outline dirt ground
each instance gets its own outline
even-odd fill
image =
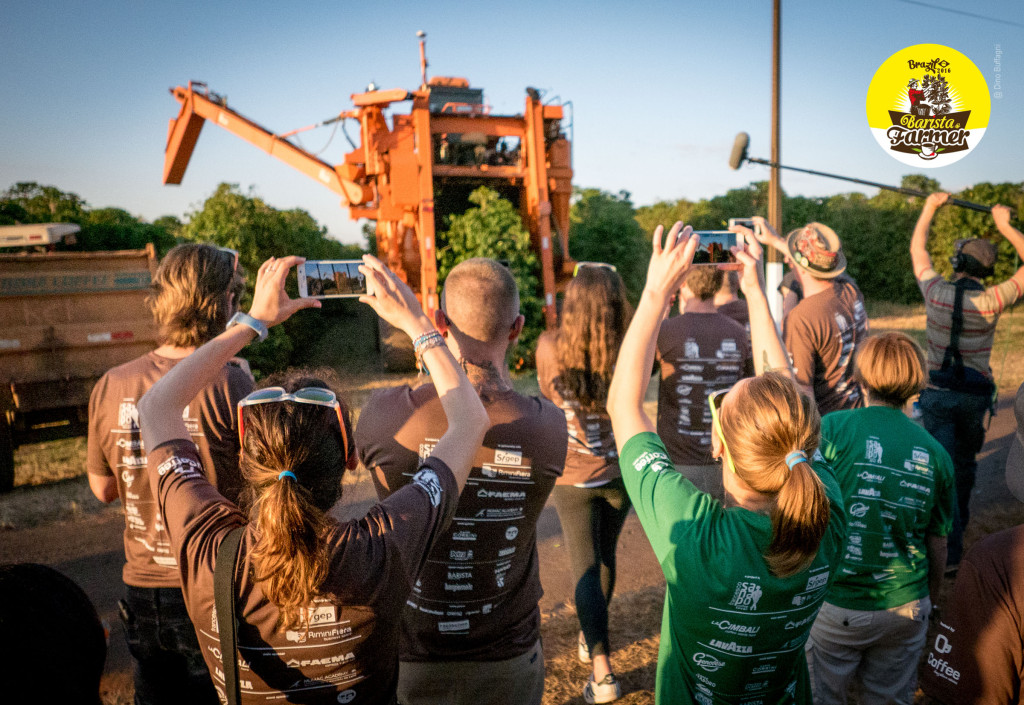
[[[125,692],[130,679],[130,660],[117,612],[117,601],[122,595],[121,569],[124,562],[122,540],[123,519],[115,511],[84,516],[76,521],[55,523],[26,529],[0,531],[0,562],[37,562],[50,565],[76,580],[90,597],[110,629],[110,641],[104,686],[106,692]],[[549,503],[538,522],[538,545],[544,596],[540,603],[547,631],[555,622],[564,621],[573,601],[574,582],[571,573],[569,556],[554,507]],[[1012,410],[1014,389],[1004,391],[979,461],[978,480],[971,507],[974,512],[997,505],[1014,501],[1004,486],[1003,469],[1015,423]],[[663,583],[662,574],[635,515],[631,513],[620,539],[617,596],[635,595],[641,602],[659,594],[655,589]],[[334,511],[342,516],[359,516],[374,500],[372,484],[365,478],[346,488],[344,500]],[[636,684],[645,692],[644,698],[625,702],[649,702],[645,694],[653,691],[653,666],[647,663],[636,678],[650,683]],[[575,695],[562,697],[550,693],[545,701],[562,705],[582,702],[577,690]],[[560,658],[560,654],[552,653],[550,647],[572,641],[566,638],[547,639],[546,659]],[[639,640],[658,638],[656,633],[634,635]],[[575,623],[560,628],[568,634],[574,633]]]

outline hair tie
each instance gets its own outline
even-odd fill
[[[788,454],[785,458],[785,462],[791,472],[795,464],[804,462],[805,463],[809,461],[804,451],[800,450],[796,450]]]
[[[286,477],[290,477],[292,480],[297,482],[297,478],[295,474],[291,471],[286,470],[279,473],[277,479],[280,480]]]

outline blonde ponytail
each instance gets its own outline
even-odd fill
[[[801,393],[789,378],[778,373],[770,372],[743,382],[722,416],[723,433],[739,477],[752,489],[773,499],[770,515],[772,522],[772,540],[764,557],[774,575],[786,577],[802,571],[813,561],[829,521],[830,504],[821,481],[805,459],[787,465],[786,458],[795,451],[801,451],[804,458],[812,456],[818,447],[820,435],[820,417],[813,401]]]

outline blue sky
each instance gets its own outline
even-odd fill
[[[726,162],[736,132],[751,133],[751,156],[769,157],[771,0],[724,2],[532,2],[502,3],[412,2],[168,2],[104,0],[76,3],[37,0],[6,5],[0,38],[0,191],[19,181],[36,181],[78,193],[94,207],[119,206],[149,220],[167,214],[182,216],[200,205],[220,181],[240,183],[279,208],[304,208],[341,240],[358,241],[358,229],[330,191],[216,126],[205,126],[181,187],[160,184],[168,122],[179,110],[167,88],[200,79],[228,98],[230,107],[279,133],[324,119],[351,107],[350,96],[374,80],[381,88],[415,88],[419,81],[416,30],[428,32],[429,75],[467,76],[499,114],[521,112],[526,85],[573,102],[575,185],[630,191],[637,206],[664,199],[709,197],[768,176],[760,165],[730,171]],[[1004,22],[974,18],[902,1],[824,2],[783,0],[782,163],[890,183],[913,171],[883,153],[873,140],[865,118],[866,89],[877,67],[893,52],[916,43],[946,44],[969,56],[993,85],[996,44],[1000,47],[1002,99],[994,99],[989,129],[978,148],[955,165],[921,171],[953,190],[981,181],[1022,181],[1024,150],[1018,132],[1024,105],[1024,6],[1019,0],[970,3],[930,0],[928,4],[978,13]],[[853,190],[854,184],[784,172],[783,186],[790,194],[823,195]],[[330,128],[305,134],[302,143],[316,152],[329,140]],[[323,157],[338,163],[348,145],[339,132]]]

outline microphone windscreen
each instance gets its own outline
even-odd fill
[[[749,135],[745,132],[741,132],[736,136],[729,160],[729,166],[734,170],[738,169],[747,156],[747,150],[749,143]]]

